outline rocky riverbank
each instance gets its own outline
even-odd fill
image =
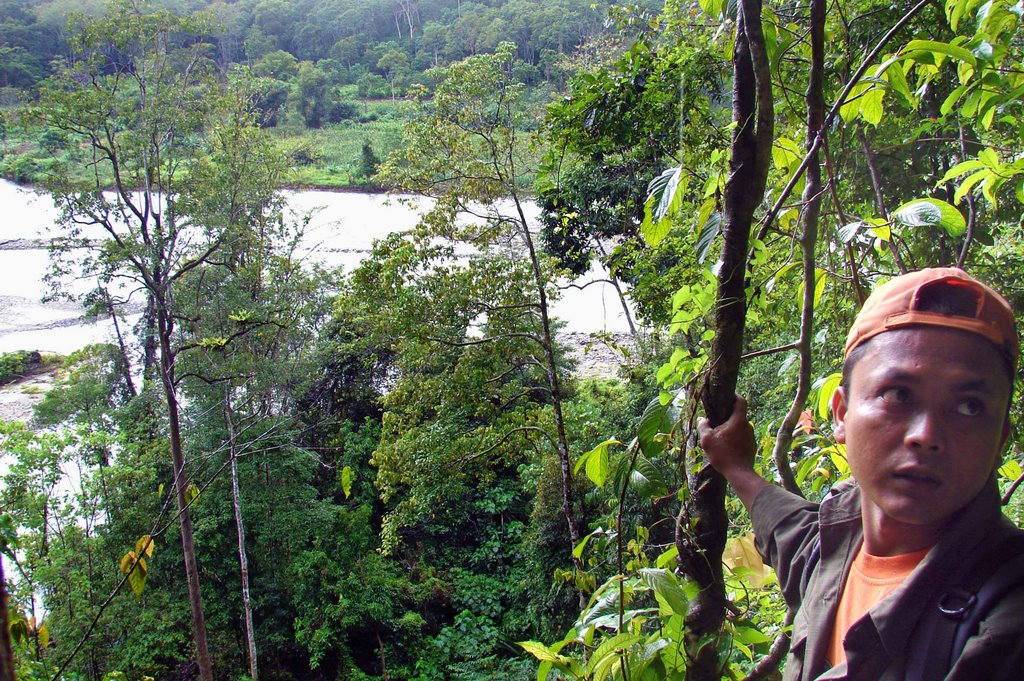
[[[39,403],[56,382],[60,364],[53,363],[36,367],[20,378],[4,385],[0,386],[0,420],[7,421],[19,421],[27,423],[31,421],[33,407]]]

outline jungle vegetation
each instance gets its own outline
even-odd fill
[[[60,382],[36,408],[33,422],[0,425],[8,469],[0,481],[1,670],[20,679],[688,679],[766,679],[776,673],[787,645],[787,615],[772,574],[753,551],[748,518],[694,445],[695,418],[726,419],[737,390],[749,397],[764,475],[813,500],[849,474],[842,446],[832,440],[828,409],[847,327],[870,288],[893,274],[928,265],[960,265],[991,283],[1024,311],[1021,8],[1005,0],[928,2],[703,0],[611,7],[569,2],[260,2],[149,4],[121,1],[54,28],[59,3],[3,3],[5,60],[4,162],[34,163],[31,177],[62,207],[62,237],[53,245],[56,267],[83,267],[100,283],[84,303],[121,321],[127,289],[147,306],[137,330],[65,357]],[[399,145],[362,155],[374,183],[431,197],[415,230],[378,241],[369,257],[349,272],[310,267],[293,257],[304,224],[287,219],[280,193],[296,163],[270,121],[272,111],[310,127],[331,125],[332,99],[373,74],[381,97],[404,99]],[[634,329],[615,377],[581,379],[550,312],[560,281],[598,262],[629,303]],[[1020,523],[1021,446],[1016,424],[1000,475],[1007,515]],[[307,96],[321,72],[327,100]],[[539,226],[526,219],[530,201],[542,207]]]

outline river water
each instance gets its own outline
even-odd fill
[[[4,180],[0,184],[0,351],[33,350],[66,354],[87,344],[111,339],[112,325],[108,319],[90,324],[82,319],[82,308],[70,302],[42,302],[50,289],[45,280],[51,262],[44,242],[56,235],[58,211],[49,198]],[[350,270],[369,254],[373,241],[393,232],[412,229],[426,200],[366,193],[314,191],[293,191],[286,193],[288,208],[296,215],[313,212],[302,242],[301,257]],[[607,277],[597,266],[574,283],[553,306],[554,315],[565,322],[565,333],[578,337],[597,332],[623,334],[629,328],[613,286],[599,281]],[[84,291],[95,286],[94,282],[71,280],[64,281],[70,291]],[[537,208],[532,205],[529,218],[536,222]],[[577,288],[593,280],[599,283]]]

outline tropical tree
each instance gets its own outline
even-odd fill
[[[536,322],[536,332],[517,331],[511,335],[534,342],[539,355],[535,363],[552,410],[552,431],[536,431],[556,450],[562,493],[562,512],[572,547],[578,543],[580,535],[563,404],[565,397],[563,367],[559,360],[550,303],[553,274],[536,244],[526,214],[525,176],[532,168],[523,155],[525,148],[522,132],[523,114],[519,106],[524,87],[513,78],[515,44],[503,43],[494,54],[471,57],[437,73],[440,81],[431,101],[421,100],[416,114],[406,130],[407,144],[386,161],[379,174],[385,184],[436,197],[436,202],[421,223],[427,232],[482,248],[508,242],[523,256],[530,272],[529,295],[511,308],[514,313]],[[477,310],[487,317],[509,311],[482,299]],[[467,225],[459,222],[460,213],[478,217]],[[479,342],[456,337],[455,343]],[[485,338],[480,342],[489,343],[502,337]]]
[[[61,209],[65,233],[56,241],[61,247],[88,246],[81,266],[107,284],[141,292],[151,304],[159,357],[159,373],[172,467],[173,492],[176,498],[197,658],[202,678],[212,679],[187,491],[190,483],[181,431],[178,356],[201,341],[184,339],[179,329],[177,289],[183,277],[195,274],[228,250],[244,247],[250,230],[270,207],[281,167],[259,133],[245,92],[217,77],[207,44],[199,39],[210,25],[201,17],[177,17],[166,12],[148,13],[134,1],[112,6],[109,14],[94,20],[79,20],[74,27],[71,58],[41,93],[37,115],[49,125],[72,136],[94,162],[85,178],[67,166],[47,180],[46,188]]]

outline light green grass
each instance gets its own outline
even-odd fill
[[[378,159],[382,161],[401,144],[401,129],[408,111],[408,102],[387,100],[359,100],[352,103],[357,109],[357,118],[328,125],[313,131],[299,126],[280,126],[271,132],[291,157],[302,157],[312,162],[295,164],[289,178],[290,184],[327,187],[366,186],[369,180],[362,172],[362,147],[368,142]]]

